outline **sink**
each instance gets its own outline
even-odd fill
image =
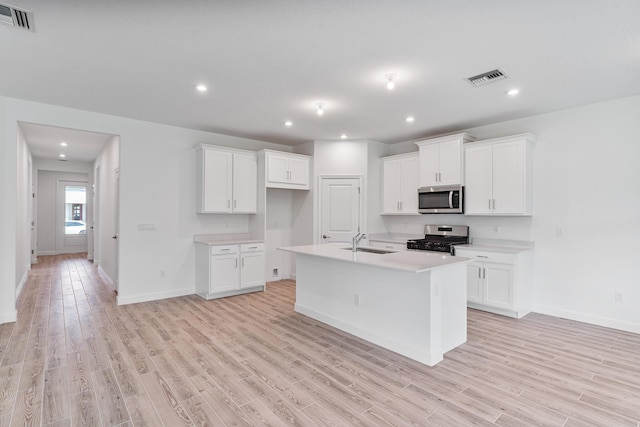
[[[370,248],[358,247],[356,252],[363,252],[379,254],[385,254],[394,253],[397,251],[392,251],[381,249]],[[352,251],[352,248],[342,248],[340,249]]]

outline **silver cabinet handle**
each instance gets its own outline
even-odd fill
[[[480,268],[479,267],[478,274],[478,278],[481,279],[481,273],[482,269]]]
[[[227,207],[230,208],[231,207],[230,202],[230,200],[228,200],[228,202]]]
[[[400,202],[400,210],[403,210],[403,202]]]
[[[492,199],[493,204],[493,208],[495,211],[495,199]]]
[[[230,251],[230,249],[228,248],[224,248],[219,250],[222,252],[223,251]]]
[[[488,199],[488,209],[491,209],[491,199]]]
[[[245,259],[243,257],[242,259],[242,266],[244,269],[244,266],[245,262],[244,264]]]
[[[234,198],[233,204],[233,208],[235,209],[237,204],[237,202]]]
[[[257,246],[250,246],[249,249],[257,249]]]
[[[480,255],[476,255],[477,258],[488,258],[488,256]]]
[[[438,172],[438,181],[441,182],[442,182],[441,176],[441,172]]]
[[[238,261],[236,258],[235,262],[235,266],[237,269],[238,265]]]
[[[436,171],[435,176],[435,181],[438,182],[438,174]]]
[[[481,278],[486,279],[486,268],[481,269],[483,270],[483,277]]]

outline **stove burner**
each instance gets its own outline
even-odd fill
[[[453,255],[455,245],[468,243],[468,226],[441,226],[425,225],[425,239],[416,239],[407,241],[407,248],[411,249],[431,251],[442,252],[446,252]]]

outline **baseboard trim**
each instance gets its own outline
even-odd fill
[[[581,322],[603,327],[611,328],[634,333],[640,333],[640,324],[602,317],[595,316],[582,313],[559,309],[551,307],[537,305],[533,307],[533,311],[542,314],[558,317]]]
[[[176,290],[157,292],[145,294],[129,296],[123,296],[119,295],[117,298],[117,305],[124,305],[145,302],[153,301],[184,296],[188,295],[192,295],[196,293],[195,286],[191,288],[185,288]]]
[[[110,289],[115,290],[114,282],[111,278],[102,267],[100,264],[98,267],[98,273],[105,282],[110,288]]]

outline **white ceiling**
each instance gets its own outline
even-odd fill
[[[35,33],[0,24],[1,54],[0,95],[150,121],[292,145],[316,139],[335,139],[345,132],[349,138],[367,138],[392,143],[461,130],[469,127],[543,113],[589,103],[640,94],[640,1],[636,0],[260,0],[195,0],[178,2],[165,0],[110,1],[100,0],[10,0],[14,6],[34,11]],[[476,89],[465,78],[500,67],[511,77]],[[384,75],[395,72],[398,84],[394,91],[386,90]],[[326,114],[319,118],[315,113],[315,103],[324,102]],[[211,88],[206,94],[196,93],[195,84],[203,82]],[[505,92],[513,86],[522,90],[517,97],[508,97]],[[406,115],[415,115],[415,123],[405,123]],[[282,125],[286,119],[294,121],[290,129]]]
[[[75,161],[90,162],[95,160],[106,144],[114,137],[113,135],[56,127],[42,125],[30,123],[20,122],[19,126],[29,145],[32,155],[37,158],[51,159],[55,158],[61,161]],[[62,142],[66,143],[66,146],[60,146]],[[64,158],[59,157],[60,154],[65,154]]]

